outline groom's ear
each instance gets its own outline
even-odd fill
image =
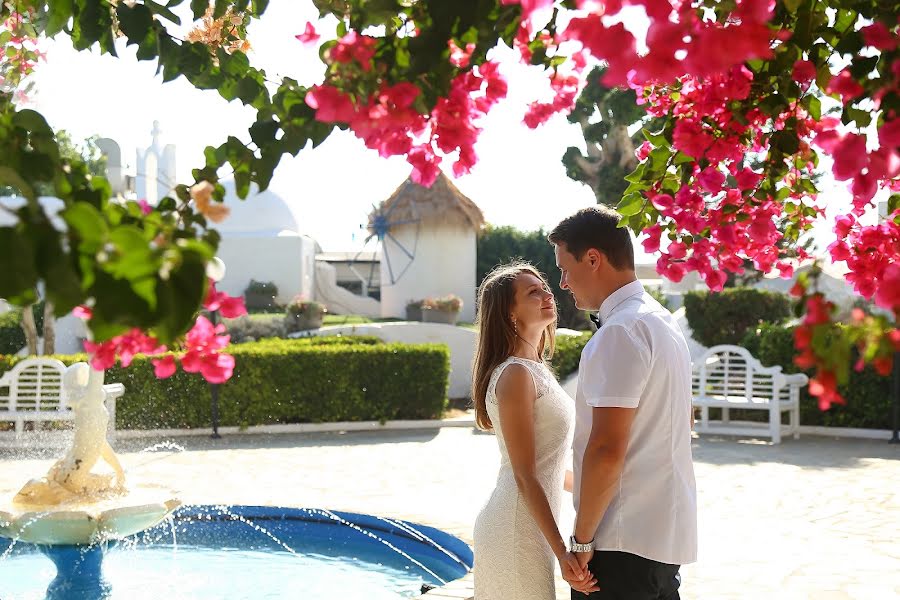
[[[606,260],[605,254],[594,248],[589,248],[586,252],[585,259],[594,271],[600,268]]]

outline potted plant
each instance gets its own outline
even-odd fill
[[[301,296],[297,296],[286,306],[286,323],[289,331],[299,331],[303,330],[316,329],[322,326],[324,316],[327,312],[326,306],[318,302],[308,300]]]
[[[406,317],[408,321],[423,321],[423,306],[424,300],[417,300],[413,301],[411,300],[406,306]]]
[[[272,282],[262,282],[251,279],[251,280],[244,293],[245,300],[245,304],[248,309],[273,309],[276,305],[275,299],[278,293],[277,286]]]
[[[438,323],[442,323],[455,325],[458,319],[461,310],[463,306],[463,302],[461,298],[453,294],[451,294],[437,298],[429,298],[424,301],[422,307],[423,322]]]

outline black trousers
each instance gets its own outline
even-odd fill
[[[680,565],[672,565],[658,562],[629,553],[614,551],[596,551],[588,566],[590,571],[596,578],[599,591],[587,595],[572,589],[571,594],[572,600],[679,600],[680,577],[679,572]]]

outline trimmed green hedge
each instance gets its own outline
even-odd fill
[[[220,386],[219,410],[221,426],[249,426],[261,424],[439,418],[446,407],[449,372],[449,351],[446,346],[435,344],[385,344],[374,338],[333,337],[290,340],[268,340],[231,346],[227,351],[235,356],[236,364],[233,379]],[[210,388],[200,375],[179,371],[169,379],[156,380],[150,359],[139,355],[127,369],[115,367],[107,371],[106,383],[121,382],[126,386],[126,394],[117,404],[117,427],[125,429],[183,428],[209,427],[210,422]],[[87,359],[83,354],[56,357],[68,364]],[[18,360],[14,357],[0,357],[0,369],[5,369]]]
[[[578,368],[582,350],[593,335],[591,332],[585,332],[577,336],[561,335],[556,336],[556,347],[554,355],[551,361],[552,366],[557,378],[561,381],[576,371]]]
[[[802,425],[881,429],[891,429],[891,377],[880,376],[869,366],[861,372],[852,371],[848,383],[839,387],[839,391],[847,401],[846,406],[834,405],[827,411],[821,411],[818,406],[817,399],[809,395],[807,387],[801,390],[801,410],[800,421]],[[754,330],[748,331],[741,345],[746,348],[766,366],[780,365],[785,373],[804,372],[811,377],[812,371],[803,371],[793,364],[793,358],[796,354],[793,343],[793,328],[764,324]],[[732,418],[767,420],[767,416],[757,411],[747,411],[748,415]]]
[[[755,328],[761,323],[782,323],[790,317],[790,300],[785,294],[747,287],[727,288],[721,292],[691,291],[684,295],[685,315],[693,333],[692,337],[702,345],[709,347],[720,344],[740,344],[748,330]]]

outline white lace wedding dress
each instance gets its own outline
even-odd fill
[[[512,356],[494,370],[489,384],[486,397],[487,412],[494,427],[501,455],[501,463],[495,489],[476,520],[474,531],[474,568],[475,600],[555,600],[554,574],[556,559],[549,545],[538,527],[517,487],[501,428],[495,388],[498,380],[505,368],[514,363],[524,366],[533,376],[537,396],[534,413],[536,470],[538,478],[547,496],[554,517],[558,523],[562,502],[566,460],[571,443],[575,407],[572,399],[564,392],[547,366],[542,363]],[[565,538],[571,531],[564,527],[561,531]]]

